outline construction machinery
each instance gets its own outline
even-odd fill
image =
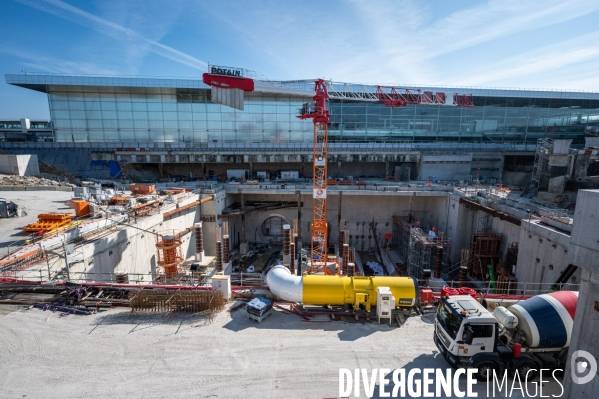
[[[329,115],[326,107],[326,102],[329,96],[323,79],[318,79],[315,83],[315,94],[311,103],[305,103],[301,109],[298,118],[303,119],[312,119],[314,126],[313,171],[313,191],[311,237],[311,263],[310,272],[322,271],[329,275],[327,266],[328,248],[326,203],[327,197],[328,134]]]
[[[8,218],[12,217],[17,216],[17,208],[18,208],[16,204],[3,198],[0,198],[0,218]]]
[[[312,209],[310,273],[336,274],[331,269],[338,269],[336,262],[328,263],[328,232],[326,208],[327,192],[328,133],[329,115],[326,105],[328,98],[344,100],[380,102],[389,107],[403,107],[409,104],[422,104],[473,107],[472,96],[454,93],[424,91],[419,89],[377,86],[376,93],[366,86],[335,83],[322,79],[288,82],[263,81],[255,79],[256,73],[243,69],[211,65],[209,73],[202,74],[204,83],[210,86],[212,102],[228,106],[240,110],[244,110],[244,92],[262,92],[301,96],[308,96],[307,92],[300,87],[314,82],[314,92],[312,102],[304,103],[297,117],[301,119],[313,119],[314,128],[313,169],[313,196]]]
[[[470,295],[443,296],[439,302],[435,323],[434,342],[443,356],[453,367],[473,368],[477,369],[477,377],[482,381],[486,381],[495,374],[502,375],[506,370],[523,378],[534,379],[540,369],[565,369],[578,297],[578,292],[560,291],[530,298],[507,307],[495,306],[492,313]]]
[[[294,276],[285,266],[277,265],[267,273],[267,284],[272,293],[281,299],[292,302],[315,305],[344,305],[351,306],[354,310],[363,309],[370,312],[372,306],[377,306],[379,288],[384,287],[390,292],[388,300],[393,297],[392,303],[386,304],[390,309],[401,308],[412,308],[419,305],[419,287],[416,279],[411,277],[361,276],[348,277],[344,276],[332,276],[312,275]]]

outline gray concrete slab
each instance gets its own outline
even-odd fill
[[[26,215],[21,217],[16,217],[5,219],[0,217],[0,258],[8,254],[10,245],[10,251],[13,253],[18,246],[23,245],[28,236],[22,234],[22,228],[29,224],[37,221],[37,215],[41,213],[55,212],[74,213],[74,210],[66,207],[66,201],[72,198],[72,192],[52,191],[1,191],[0,197],[13,202],[25,209]]]
[[[234,398],[331,398],[339,395],[339,368],[382,368],[391,369],[434,368],[447,369],[448,365],[437,353],[433,340],[432,315],[409,318],[400,329],[383,325],[325,321],[305,322],[297,316],[277,311],[261,323],[249,320],[244,310],[220,313],[210,323],[197,317],[177,316],[172,320],[166,315],[131,315],[128,309],[115,309],[89,316],[69,315],[61,318],[59,314],[32,309],[0,313],[0,385],[3,397],[85,398],[128,397],[176,398],[205,397]],[[544,384],[543,395],[560,394],[559,386],[555,383]],[[485,384],[479,383],[474,387],[479,397],[487,397]],[[465,378],[460,381],[463,389],[466,383]],[[365,397],[363,386],[360,397]]]

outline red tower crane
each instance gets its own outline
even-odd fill
[[[327,88],[327,83],[322,79],[315,80],[313,102],[305,103],[301,109],[299,119],[312,119],[314,126],[312,221],[311,232],[311,273],[323,271],[327,274],[334,274],[327,267],[328,243],[328,231],[326,206],[327,194],[328,131],[329,115],[326,104],[328,98],[352,101],[380,102],[389,107],[404,107],[411,104],[475,107],[471,95],[428,91],[387,86],[377,86],[374,93],[370,87],[360,86],[362,91],[356,92],[353,85],[342,84],[340,90],[330,81],[331,96]],[[285,88],[275,84],[249,78],[244,71],[233,68],[212,66],[211,73],[203,74],[203,82],[212,87],[212,102],[243,110],[243,93],[257,91],[278,93],[285,92]],[[298,91],[289,90],[297,95]]]
[[[313,102],[304,104],[300,111],[299,119],[312,119],[314,126],[313,171],[313,191],[311,237],[311,265],[310,272],[314,273],[319,271],[330,272],[326,266],[328,250],[328,234],[326,205],[327,195],[327,182],[328,174],[327,170],[328,154],[328,134],[329,114],[326,108],[326,102],[329,97],[324,79],[318,79],[315,83],[315,94],[313,98]]]

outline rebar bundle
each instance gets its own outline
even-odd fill
[[[229,235],[224,235],[222,245],[223,243],[223,261],[225,264],[230,262],[230,254],[229,239]]]
[[[188,313],[213,312],[218,312],[223,310],[225,302],[223,295],[220,291],[195,291],[187,290],[183,291],[165,290],[147,290],[143,289],[138,291],[131,291],[129,294],[130,305],[133,312],[184,312]]]
[[[200,222],[195,224],[195,235],[196,253],[200,253],[204,251],[203,234],[203,230],[202,223]]]
[[[216,264],[217,272],[222,272],[223,270],[223,259],[222,255],[223,253],[222,246],[222,242],[217,240],[216,245]]]

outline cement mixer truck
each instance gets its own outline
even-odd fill
[[[435,319],[434,342],[447,362],[454,367],[478,369],[477,379],[483,381],[493,377],[493,371],[498,376],[504,374],[505,370],[531,380],[537,377],[539,369],[565,369],[567,355],[578,297],[578,292],[560,291],[530,298],[507,307],[496,306],[492,313],[471,296],[459,295],[442,297],[439,303]]]

